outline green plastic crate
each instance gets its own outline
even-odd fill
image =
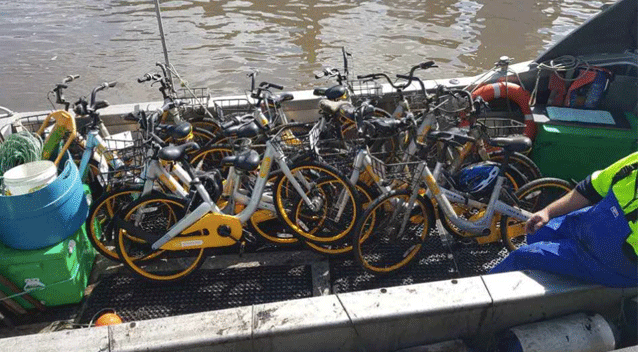
[[[77,303],[81,301],[91,273],[96,253],[88,239],[84,223],[77,232],[65,240],[55,245],[37,250],[19,250],[6,247],[0,241],[0,274],[22,289],[32,287],[39,288],[28,293],[47,306],[54,306]],[[13,299],[26,309],[34,308],[32,304],[18,296]],[[7,287],[0,285],[0,290],[10,297],[15,294]],[[82,185],[90,205],[91,195],[88,185]]]
[[[579,181],[594,171],[604,168],[621,158],[638,150],[638,132],[636,116],[630,113],[624,113],[631,127],[630,129],[619,129],[600,127],[591,127],[584,124],[573,124],[565,125],[548,123],[539,125],[531,157],[541,170],[544,176],[557,177],[568,180],[572,179]]]
[[[53,246],[36,250],[18,250],[6,247],[0,243],[0,273],[21,289],[36,288],[28,293],[47,306],[54,306],[77,303],[82,300],[95,259],[95,251],[89,243],[84,224],[74,235]],[[23,308],[32,309],[32,305],[22,298],[14,298]],[[0,290],[10,296],[15,294],[6,287],[0,285]]]

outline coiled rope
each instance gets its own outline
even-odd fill
[[[530,97],[529,105],[534,106],[536,102],[536,96],[538,91],[538,87],[542,71],[548,71],[556,73],[558,78],[566,82],[573,82],[583,77],[590,69],[590,65],[588,62],[576,57],[569,55],[564,55],[557,58],[539,63],[538,64],[537,76],[534,88]],[[574,70],[580,66],[584,66],[585,70],[581,72],[577,77],[570,79],[557,74],[557,72],[565,72]]]
[[[43,140],[38,136],[27,131],[20,131],[20,132],[9,135],[3,143],[0,143],[0,179],[1,181],[5,172],[14,167],[28,162],[41,160]]]

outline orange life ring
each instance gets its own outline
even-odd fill
[[[534,140],[537,130],[529,103],[531,94],[520,86],[513,83],[500,82],[481,86],[472,93],[473,98],[480,96],[487,102],[498,98],[505,97],[516,103],[519,107],[525,118],[525,127],[524,134],[531,139]]]

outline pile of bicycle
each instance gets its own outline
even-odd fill
[[[223,105],[194,105],[178,98],[170,77],[172,69],[160,63],[161,73],[147,73],[137,81],[158,84],[165,104],[155,111],[138,110],[122,118],[138,127],[127,140],[113,141],[98,112],[109,104],[97,99],[97,93],[117,84],[104,83],[72,105],[64,99],[63,91],[76,76],[69,76],[52,91],[65,111],[72,109],[79,126],[70,149],[94,195],[86,224],[90,241],[103,256],[120,262],[145,279],[165,282],[184,278],[198,268],[209,255],[211,249],[236,246],[241,254],[250,242],[265,242],[271,247],[301,245],[326,255],[353,255],[364,270],[374,274],[390,273],[409,264],[435,233],[437,222],[460,243],[501,243],[511,251],[525,242],[524,224],[529,215],[572,189],[571,183],[553,178],[542,178],[539,168],[524,154],[531,149],[531,139],[521,134],[496,136],[491,133],[486,112],[490,107],[470,90],[439,87],[427,90],[414,71],[437,67],[430,61],[412,67],[408,75],[397,75],[395,79],[383,73],[357,76],[357,83],[387,84],[394,90],[392,109],[383,108],[374,94],[356,94],[348,70],[328,69],[318,76],[337,80],[335,86],[313,90],[320,98],[316,120],[311,123],[290,122],[283,109],[294,95],[274,92],[284,88],[272,83],[255,84],[256,73],[250,73],[251,85],[243,111],[228,112]]]

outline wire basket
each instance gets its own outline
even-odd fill
[[[354,80],[349,82],[353,92],[353,96],[351,98],[353,104],[357,105],[366,100],[373,98],[378,98],[382,96],[384,92],[381,84],[376,81],[370,80]]]
[[[33,133],[36,133],[42,125],[45,120],[49,114],[47,113],[41,113],[41,114],[22,116],[17,119],[13,122],[13,130],[16,132],[23,130]],[[51,128],[55,123],[50,123],[48,128]]]
[[[374,174],[373,178],[386,185],[392,184],[396,185],[405,183],[410,184],[418,177],[420,177],[420,172],[422,169],[424,162],[413,156],[405,155],[401,155],[396,159],[402,161],[386,163],[373,154],[370,154],[371,164],[371,168]]]
[[[246,98],[236,98],[234,99],[217,99],[212,101],[212,108],[216,117],[221,121],[226,121],[232,116],[240,114],[247,114],[252,112],[252,106]]]
[[[514,135],[520,135],[524,133],[525,127],[525,123],[520,122],[516,120],[505,118],[496,118],[491,117],[487,118],[482,118],[478,120],[485,125],[487,133],[492,138],[496,137],[500,137]]]
[[[210,92],[208,88],[190,88],[190,90],[186,89],[180,89],[177,93],[177,99],[181,100],[189,104],[189,106],[196,107],[207,107],[211,97]]]
[[[187,104],[180,108],[182,114],[187,116],[192,113],[196,115],[203,115],[208,108],[211,97],[210,92],[208,88],[192,88],[190,89],[180,89],[177,93],[177,98]]]
[[[312,123],[295,123],[286,125],[270,140],[273,146],[281,153],[288,156],[310,151],[317,155],[319,154],[318,145],[321,132],[324,126],[324,120],[321,118],[318,122]]]
[[[100,183],[108,189],[125,184],[135,183],[139,183],[141,175],[145,162],[148,150],[148,145],[144,140],[141,131],[133,131],[131,132],[125,132],[116,136],[104,139],[104,145],[95,148],[93,156],[94,166],[100,170],[92,169],[91,174],[99,177]]]

